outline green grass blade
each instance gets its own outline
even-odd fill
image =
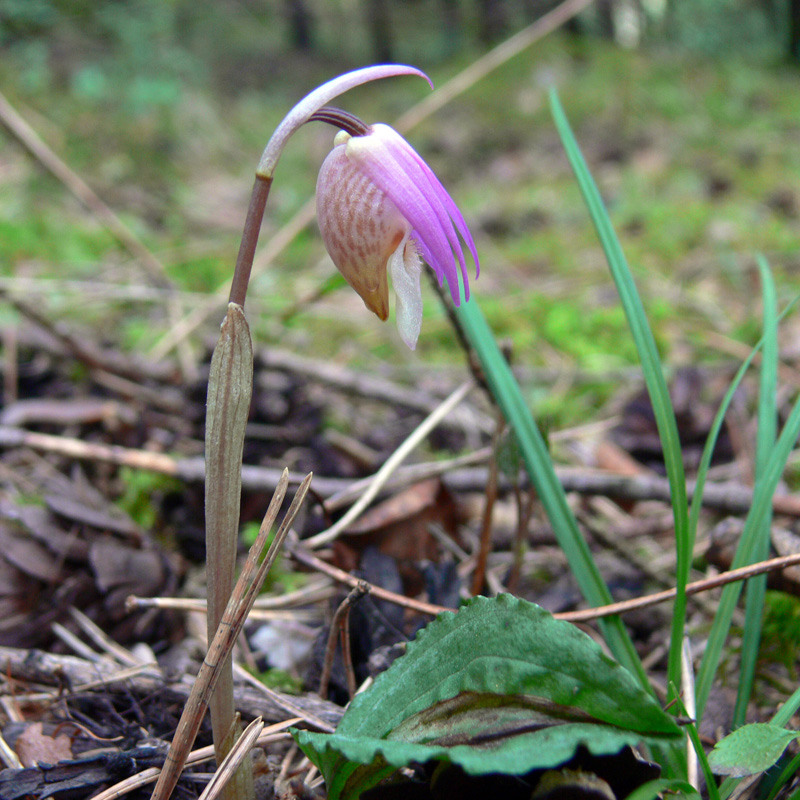
[[[760,378],[755,466],[755,473],[757,478],[763,474],[775,443],[777,424],[777,402],[776,398],[778,359],[777,322],[775,287],[769,268],[763,258],[758,258],[763,288],[763,336],[764,342]],[[752,691],[757,657],[760,643],[767,575],[762,575],[748,581],[746,590],[745,615],[739,682],[732,724],[733,729],[745,724],[747,705]],[[755,544],[754,561],[765,560],[769,555],[772,514],[769,508],[758,540]]]
[[[674,604],[669,655],[668,682],[677,687],[681,682],[681,653],[684,631],[686,603],[685,585],[688,581],[693,543],[689,528],[687,495],[681,448],[675,416],[654,338],[632,275],[597,188],[579,149],[556,93],[552,90],[550,95],[551,109],[556,125],[604,251],[637,348],[662,445],[665,465],[671,491],[676,543],[676,598]]]
[[[593,607],[610,603],[612,599],[570,508],[543,438],[528,408],[518,383],[501,352],[477,302],[474,297],[453,310],[464,335],[477,355],[494,398],[515,433],[526,468],[582,593]],[[600,622],[603,633],[615,658],[632,673],[648,691],[652,691],[648,679],[622,621],[617,616]]]
[[[758,352],[763,348],[765,341],[763,336],[742,364],[734,377],[723,398],[710,428],[698,468],[690,511],[689,521],[692,540],[696,539],[696,532],[702,507],[702,497],[714,450],[726,415],[736,391]],[[784,309],[777,318],[778,323],[793,310],[800,302],[800,295],[797,295]]]
[[[795,404],[771,453],[762,476],[757,479],[754,491],[753,503],[747,516],[744,529],[730,569],[735,569],[753,563],[768,515],[771,511],[772,498],[789,456],[800,434],[800,398]],[[730,626],[733,613],[741,591],[741,583],[727,585],[723,590],[717,613],[714,619],[703,658],[697,675],[696,688],[696,700],[697,718],[701,718]]]
[[[776,779],[765,800],[774,800],[780,791],[797,772],[800,767],[800,754],[795,754],[795,756],[785,765],[780,774]]]

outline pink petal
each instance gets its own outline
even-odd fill
[[[437,217],[460,264],[465,293],[465,300],[469,300],[469,285],[463,249],[453,226],[454,221],[471,252],[476,265],[476,277],[479,272],[479,263],[476,247],[462,215],[447,191],[427,164],[406,140],[387,125],[378,124],[371,127],[379,131],[380,135],[391,143],[392,151],[415,182],[427,186],[426,195],[430,198],[437,212]]]
[[[347,146],[348,157],[353,158],[369,176],[392,200],[414,229],[415,237],[426,260],[436,273],[441,284],[443,277],[447,278],[453,300],[457,305],[460,299],[455,264],[454,251],[461,265],[465,286],[465,293],[468,299],[468,284],[462,249],[448,211],[448,206],[454,207],[454,203],[438,181],[431,181],[432,173],[420,158],[409,155],[413,150],[399,135],[386,126],[374,126],[370,134],[349,140]],[[459,222],[464,222],[459,213]]]

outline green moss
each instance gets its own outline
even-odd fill
[[[775,591],[766,591],[761,643],[759,659],[781,663],[790,673],[794,681],[797,677],[797,663],[800,656],[800,599],[786,593]]]
[[[123,487],[123,492],[117,501],[117,505],[131,517],[138,525],[147,530],[151,530],[155,525],[159,517],[159,505],[165,494],[180,491],[182,485],[175,478],[143,470],[138,470],[127,467],[120,467],[119,480]]]

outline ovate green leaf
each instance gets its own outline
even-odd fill
[[[709,762],[714,773],[740,777],[760,773],[773,766],[791,741],[800,736],[799,732],[786,729],[773,724],[763,723],[756,723],[740,727],[717,743],[709,756]]]
[[[403,765],[437,760],[461,766],[468,774],[524,774],[534,769],[554,767],[572,758],[581,743],[596,755],[616,753],[627,744],[674,741],[682,736],[679,727],[625,669],[609,658],[591,638],[572,625],[558,620],[539,607],[506,594],[495,598],[474,598],[460,612],[440,614],[409,646],[407,654],[393,664],[368,691],[356,697],[333,735],[295,731],[295,738],[326,779],[330,800],[352,800]]]

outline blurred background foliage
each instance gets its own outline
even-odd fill
[[[235,94],[251,89],[262,90],[286,65],[285,58],[300,51],[312,59],[357,65],[373,61],[424,62],[428,68],[462,53],[497,43],[558,5],[557,0],[225,0],[215,3],[179,0],[0,0],[0,45],[6,58],[22,68],[19,85],[26,90],[65,89],[79,99],[110,103],[134,113],[175,103],[187,86]],[[573,34],[600,36],[629,47],[655,45],[721,57],[751,55],[767,58],[798,53],[798,0],[597,0],[592,7],[567,25]]]
[[[414,130],[408,137],[433,165],[466,213],[485,262],[478,293],[493,327],[513,342],[519,363],[557,371],[562,391],[579,382],[568,408],[551,392],[531,395],[545,413],[573,420],[612,393],[602,375],[637,361],[600,252],[547,112],[546,89],[556,85],[638,276],[662,350],[674,364],[737,355],[735,341],[756,337],[758,316],[754,252],[763,251],[775,267],[784,300],[799,286],[800,114],[797,101],[800,0],[597,0],[568,25],[503,65]],[[188,310],[230,275],[257,158],[275,124],[301,95],[338,72],[386,59],[419,65],[440,85],[499,43],[558,5],[551,0],[119,0],[0,0],[0,89],[50,146],[110,204],[164,262]],[[169,326],[156,294],[123,289],[147,280],[105,230],[8,136],[0,134],[0,274],[6,288],[35,292],[52,312],[116,332],[127,347],[150,348]],[[354,362],[419,364],[419,358],[404,352],[391,326],[381,326],[344,290],[278,320],[282,313],[326,284],[331,273],[315,228],[309,227],[253,282],[252,323],[259,338]],[[286,150],[267,213],[262,242],[268,241],[313,194],[316,171],[332,141],[332,130],[314,125]],[[391,121],[427,95],[423,84],[407,79],[364,87],[340,102],[366,119]],[[451,332],[433,296],[418,351],[428,363],[458,362]]]

